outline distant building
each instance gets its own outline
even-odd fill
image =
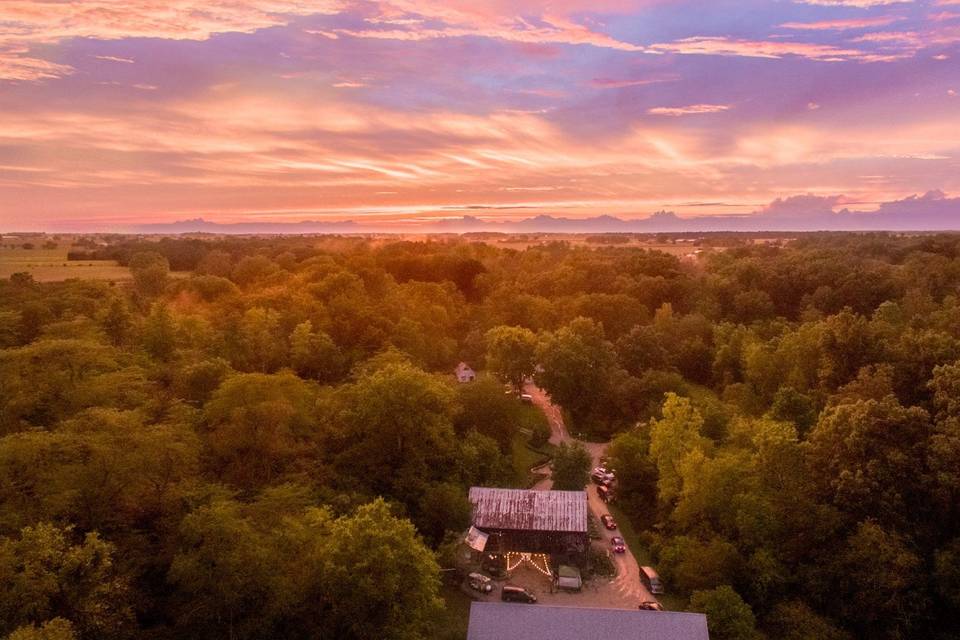
[[[706,616],[702,614],[679,612],[549,606],[490,602],[474,602],[471,606],[467,640],[582,640],[586,638],[601,638],[605,640],[709,640]]]
[[[472,505],[472,525],[474,530],[487,535],[483,550],[487,553],[527,557],[531,554],[577,556],[584,555],[589,547],[588,516],[588,499],[585,491],[541,491],[474,487],[469,490],[469,500]]]
[[[476,373],[469,365],[464,362],[460,362],[455,369],[455,374],[458,382],[462,383],[473,382],[476,378]]]

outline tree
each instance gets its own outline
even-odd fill
[[[706,448],[708,441],[701,434],[703,419],[688,398],[684,398],[668,392],[662,410],[663,418],[652,422],[650,429],[650,459],[656,464],[659,476],[657,483],[659,498],[662,504],[670,504],[678,497],[682,488],[681,465],[685,457],[696,450]]]
[[[784,640],[850,640],[850,635],[841,630],[829,619],[819,614],[802,601],[788,601],[776,605],[767,619],[766,626],[770,630],[769,637]]]
[[[324,331],[314,331],[312,323],[308,320],[297,325],[290,337],[290,362],[297,374],[303,377],[315,379],[324,382],[329,382],[334,380],[340,375],[342,367],[342,358],[337,347],[329,336]]]
[[[523,407],[514,396],[505,394],[501,385],[495,381],[488,378],[481,378],[473,383],[457,385],[457,397],[459,408],[455,423],[457,433],[462,434],[474,431],[494,439],[505,453],[510,451],[512,440],[521,425],[521,414]]]
[[[245,312],[238,326],[238,344],[239,356],[237,365],[241,370],[269,373],[278,369],[283,363],[286,357],[286,344],[281,335],[279,313],[271,309],[256,307]]]
[[[345,640],[365,640],[369,638],[381,638],[385,640],[415,640],[423,636],[441,610],[439,570],[435,556],[423,545],[411,523],[392,516],[385,502],[379,500],[359,508],[355,514],[339,518],[330,524],[328,532],[320,544],[316,578],[311,584],[319,599],[319,632],[315,637],[341,638]],[[311,610],[317,610],[313,600],[308,598],[304,604]]]
[[[255,255],[242,258],[231,271],[231,279],[242,287],[247,287],[253,284],[264,280],[279,271],[277,264],[267,257],[262,255]]]
[[[472,506],[467,497],[467,493],[464,487],[450,483],[438,483],[427,486],[417,506],[417,513],[413,520],[418,530],[433,546],[441,542],[448,531],[457,532],[462,532],[469,526]]]
[[[638,518],[640,514],[655,512],[657,505],[657,468],[649,457],[649,442],[640,429],[636,428],[616,436],[607,449],[610,467],[616,470],[618,490],[618,502],[625,511],[633,517],[634,522],[650,527],[654,524],[650,518]]]
[[[208,427],[207,440],[214,467],[222,477],[241,489],[250,490],[259,488],[279,477],[319,439],[315,414],[316,392],[315,386],[288,372],[279,374],[238,374],[227,379],[211,397],[204,408],[204,421]]]
[[[937,412],[938,419],[943,420],[950,418],[960,418],[960,360],[954,363],[938,366],[933,369],[933,375],[928,385],[933,394],[933,404]]]
[[[330,409],[330,417],[336,465],[346,477],[355,479],[357,484],[373,493],[397,498],[412,506],[418,499],[425,483],[442,478],[454,460],[453,394],[449,386],[438,379],[410,365],[392,364],[364,376],[339,390]]]
[[[233,265],[233,260],[231,255],[224,251],[215,249],[206,253],[197,266],[196,273],[203,275],[207,275],[226,278],[230,276]]]
[[[144,347],[149,354],[160,361],[168,361],[174,356],[177,346],[176,326],[166,304],[158,302],[152,305],[150,313],[144,324],[143,331],[143,336]]]
[[[913,637],[912,629],[925,615],[924,594],[920,587],[923,580],[922,560],[908,547],[908,541],[897,534],[886,530],[877,523],[868,521],[860,524],[827,570],[831,584],[829,596],[830,608],[835,608],[840,618],[847,621],[863,637]]]
[[[538,358],[543,368],[537,375],[538,383],[560,404],[572,414],[575,423],[579,423],[592,414],[599,414],[611,407],[597,407],[596,398],[605,394],[616,362],[615,354],[612,345],[604,339],[602,327],[592,320],[584,318],[578,318],[554,333],[545,336],[538,350]]]
[[[62,618],[55,618],[45,622],[38,626],[30,625],[20,627],[8,636],[6,640],[76,640],[77,636],[75,632],[74,627],[69,621]]]
[[[822,414],[818,424],[809,435],[811,468],[816,468],[826,495],[836,506],[858,520],[871,517],[886,523],[898,525],[924,515],[926,477],[925,472],[928,443],[933,431],[928,414],[920,408],[903,408],[892,395],[881,401],[871,400],[830,407]]]
[[[247,638],[262,637],[271,630],[272,588],[270,577],[275,572],[279,574],[288,567],[276,566],[279,560],[269,538],[244,517],[239,504],[229,499],[215,498],[211,504],[199,508],[185,517],[179,527],[178,550],[169,568],[168,580],[185,600],[178,608],[177,623],[181,630],[208,637]],[[266,531],[270,532],[269,523],[264,523]]]
[[[798,432],[803,436],[816,423],[817,417],[816,405],[810,397],[797,391],[791,387],[780,387],[774,396],[773,403],[770,410],[770,416],[776,420],[787,421],[796,425]]]
[[[526,379],[534,374],[536,366],[537,337],[531,330],[522,327],[498,326],[488,331],[485,336],[487,348],[487,365],[504,383],[508,383],[513,386],[517,393],[521,392]]]
[[[589,453],[581,443],[575,442],[568,444],[564,442],[557,447],[552,463],[552,489],[557,490],[583,490],[588,482],[592,459]]]
[[[0,633],[10,633],[20,626],[49,620],[59,617],[71,621],[76,625],[80,638],[121,638],[132,621],[132,612],[127,602],[128,584],[113,562],[114,546],[100,539],[97,533],[88,533],[79,544],[71,541],[73,534],[70,528],[59,528],[51,524],[43,523],[21,530],[17,538],[0,538]]]
[[[164,256],[154,251],[142,251],[132,255],[129,260],[128,265],[133,277],[135,286],[138,292],[146,296],[156,296],[163,292],[166,286],[170,269],[169,263]]]
[[[713,640],[752,640],[758,638],[755,616],[749,605],[727,584],[708,591],[697,591],[693,593],[690,603],[690,610],[706,614],[710,636]]]
[[[132,327],[132,316],[124,299],[119,296],[115,296],[111,300],[109,305],[101,321],[104,331],[114,346],[122,346],[125,342],[131,331]]]

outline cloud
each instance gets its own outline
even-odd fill
[[[821,61],[865,60],[872,59],[871,54],[857,49],[843,48],[825,44],[775,41],[760,41],[719,37],[696,36],[671,42],[651,45],[649,50],[660,53],[673,53],[687,55],[700,55],[733,56],[776,59],[792,56]]]
[[[898,4],[904,4],[912,2],[914,0],[793,0],[797,3],[818,6],[822,6],[835,7],[840,6],[845,7],[868,8]]]
[[[840,31],[847,30],[864,29],[874,27],[887,26],[904,18],[897,16],[880,16],[872,18],[859,18],[810,22],[788,22],[780,25],[781,28],[797,30],[836,30]]]
[[[727,111],[732,107],[729,105],[707,104],[698,104],[679,107],[660,107],[648,109],[648,113],[652,115],[659,115],[676,117],[681,116],[715,113]]]
[[[65,2],[49,2],[37,0],[4,0],[0,5],[0,23],[5,25],[3,37],[9,39],[51,42],[69,38],[88,38],[111,40],[137,37],[194,40],[204,40],[215,34],[231,32],[249,33],[263,28],[286,24],[292,16],[300,16],[339,13],[346,5],[338,0],[312,0],[308,3],[297,0],[130,0],[122,3],[111,0],[89,0]]]
[[[104,55],[95,55],[94,58],[99,60],[111,62],[130,64],[134,64],[135,60],[128,58]]]
[[[408,18],[398,21],[377,20],[369,23],[375,28],[333,30],[336,35],[365,38],[405,41],[422,41],[448,38],[473,37],[482,37],[527,44],[589,45],[594,47],[634,52],[645,51],[644,47],[619,40],[594,30],[560,15],[544,14],[534,20],[514,16],[489,15],[449,9],[419,15],[444,22],[441,26],[426,28],[421,26],[422,20],[412,20]],[[412,3],[402,4],[418,11],[425,10]],[[378,28],[385,24],[390,28]]]
[[[678,76],[672,77],[655,78],[637,79],[619,79],[600,77],[591,79],[590,86],[600,89],[616,89],[671,82],[679,80]]]
[[[52,62],[31,56],[26,48],[12,47],[4,49],[0,46],[0,81],[25,82],[32,82],[59,78],[73,73],[75,69],[71,66]]]

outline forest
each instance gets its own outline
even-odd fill
[[[328,236],[272,238],[159,238],[116,236],[73,257],[119,260],[134,276],[129,283],[85,280],[40,283],[21,272],[0,283],[0,638],[19,640],[225,638],[449,639],[455,637],[440,621],[449,545],[469,524],[468,486],[526,486],[512,459],[517,440],[544,441],[546,423],[503,392],[531,377],[563,408],[569,426],[588,440],[605,441],[618,476],[618,508],[631,522],[685,609],[707,612],[713,640],[960,638],[960,315],[960,235],[820,234],[800,234],[774,244],[737,241],[688,259],[599,237],[585,246],[559,238],[517,249],[467,236],[419,240]],[[484,374],[476,384],[457,385],[452,370],[462,360]]]

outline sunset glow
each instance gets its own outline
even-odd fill
[[[404,220],[463,215],[505,220],[545,213],[568,216],[646,216],[662,208],[685,216],[759,212],[777,199],[810,193],[860,211],[936,189],[954,197],[960,190],[960,0],[727,0],[708,2],[661,0],[497,0],[455,3],[438,0],[4,0],[0,5],[0,223],[8,229],[120,229],[126,225],[201,217],[211,221]]]

